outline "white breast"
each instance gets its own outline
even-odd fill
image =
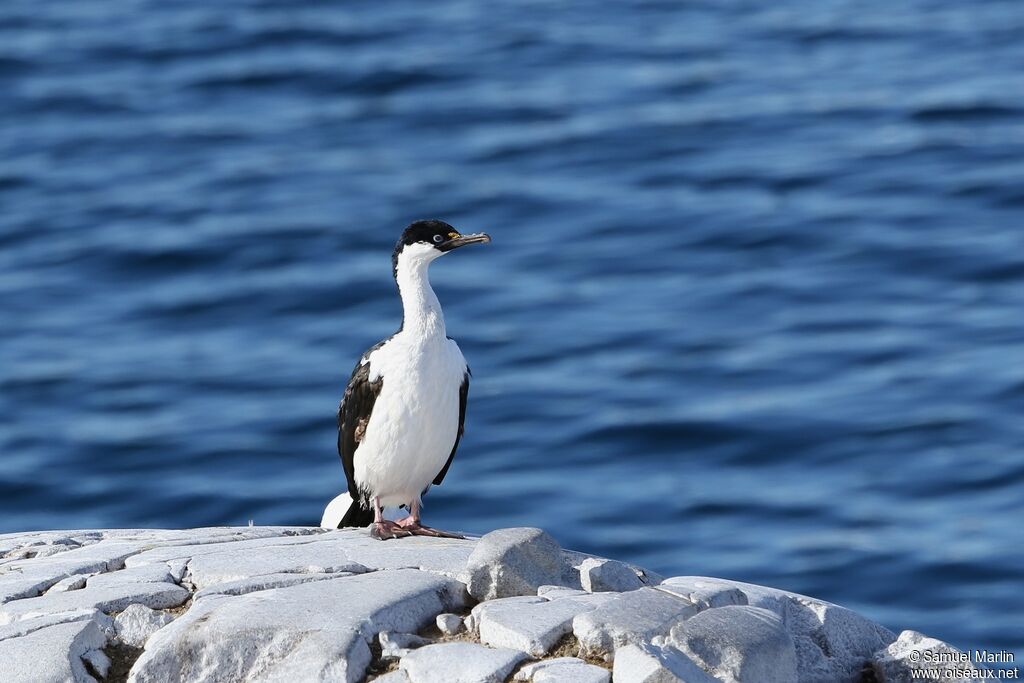
[[[466,370],[466,362],[456,343],[444,337],[417,338],[400,332],[369,356],[370,382],[382,377],[382,389],[375,402],[364,439],[354,453],[354,472],[356,483],[380,498],[383,505],[406,504],[418,499],[445,464],[456,441],[459,418],[459,392]]]

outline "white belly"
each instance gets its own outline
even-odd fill
[[[371,381],[377,377],[383,378],[381,391],[375,402],[364,439],[354,453],[354,474],[357,485],[380,498],[383,506],[406,504],[416,501],[447,462],[456,441],[459,418],[459,392],[466,368],[465,361],[455,342],[446,338],[411,345],[400,334],[369,356]]]

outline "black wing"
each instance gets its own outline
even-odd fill
[[[442,469],[434,479],[432,484],[437,485],[441,484],[453,460],[464,432],[464,425],[467,406],[470,373],[468,367],[460,388],[459,401],[460,399],[459,417],[459,422],[457,436],[450,455],[446,463]]]
[[[359,364],[355,367],[338,409],[338,437],[337,444],[348,484],[348,492],[357,505],[361,504],[361,496],[354,478],[354,453],[362,440],[376,400],[382,388],[383,378],[379,378],[373,382],[369,381],[370,364],[367,359],[372,352],[382,345],[378,344],[364,354]]]

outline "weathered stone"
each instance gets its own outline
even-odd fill
[[[83,662],[87,663],[91,670],[97,673],[101,679],[106,679],[111,665],[111,661],[103,651],[98,649],[92,649],[82,655]]]
[[[229,595],[242,595],[253,592],[317,581],[332,579],[352,575],[343,572],[326,574],[320,573],[279,573],[255,576],[250,578],[213,584],[196,592],[193,597],[197,600],[214,594]]]
[[[465,617],[464,621],[464,625],[467,630],[478,635],[479,635],[479,622],[478,617],[481,606],[485,604],[490,604],[495,601],[489,601],[487,602],[478,604],[470,614]],[[513,596],[511,597],[498,599],[503,603],[508,604],[539,604],[545,600],[537,596]]]
[[[672,629],[670,638],[682,651],[717,678],[727,683],[792,683],[797,680],[797,662],[795,646],[780,617],[769,610],[747,606],[727,606],[704,611]]]
[[[985,669],[971,661],[969,655],[945,643],[911,630],[904,630],[895,641],[875,654],[871,666],[879,683],[909,683],[916,680],[933,681],[962,680],[975,680],[983,678]]]
[[[583,589],[588,592],[613,591],[626,591],[638,589],[643,585],[636,573],[626,564],[613,560],[593,558],[587,558],[580,566],[579,571]]]
[[[542,530],[533,528],[514,528],[494,531],[480,538],[467,563],[469,593],[479,601],[514,596],[535,595],[540,585],[560,585],[564,583],[565,563],[561,549],[557,542]]]
[[[155,609],[171,608],[183,604],[190,596],[189,591],[175,584],[149,582],[94,586],[88,585],[82,589],[60,593],[48,593],[39,597],[16,600],[0,606],[0,625],[28,617],[91,608],[107,613],[120,612],[133,603],[139,603]]]
[[[605,656],[610,662],[616,649],[627,644],[638,644],[649,642],[654,636],[667,634],[674,624],[695,614],[698,610],[692,604],[677,597],[650,587],[644,587],[633,592],[616,594],[605,604],[576,616],[572,624],[573,632],[584,651],[593,656]]]
[[[399,570],[356,575],[239,595],[210,595],[194,602],[191,608],[182,616],[153,635],[131,673],[130,680],[140,682],[174,680],[183,683],[225,677],[234,680],[258,677],[264,680],[335,680],[353,682],[361,679],[371,659],[369,641],[382,631],[414,632],[431,622],[438,613],[462,607],[465,597],[464,586],[449,578],[417,570]]]
[[[6,563],[0,569],[0,603],[37,596],[61,580],[71,576],[111,571],[121,568],[124,560],[142,547],[142,543],[99,542],[92,545],[69,550],[53,556],[20,560]]]
[[[50,614],[24,619],[13,623],[0,626],[0,641],[12,638],[17,638],[47,627],[60,624],[84,621],[95,621],[97,625],[104,633],[112,634],[114,630],[113,621],[110,617],[94,609],[88,608]]]
[[[337,543],[319,542],[319,537],[304,543],[270,547],[252,547],[244,549],[226,548],[220,552],[204,554],[193,558],[189,564],[191,582],[199,590],[219,583],[239,581],[262,575],[287,573],[299,574],[363,573],[368,571],[366,567],[347,558],[344,547]]]
[[[95,683],[95,679],[89,674],[83,661],[87,656],[92,663],[102,665],[103,659],[91,657],[91,654],[102,649],[106,642],[106,636],[93,619],[56,624],[39,629],[25,635],[0,641],[0,663],[5,681],[43,683]]]
[[[90,575],[74,575],[62,579],[45,591],[47,593],[56,593],[79,589],[85,586],[86,582]]]
[[[253,548],[276,548],[313,542],[322,536],[319,529],[296,528],[294,533],[287,534],[276,528],[246,527],[245,528],[221,530],[223,533],[198,533],[191,537],[185,536],[173,540],[165,539],[148,543],[143,550],[125,559],[124,564],[127,568],[156,563],[170,564],[213,553],[222,553],[228,550],[240,551]]]
[[[174,583],[173,579],[166,564],[140,566],[94,575],[88,578],[86,586],[91,588],[110,587],[116,587],[141,583]]]
[[[896,636],[883,627],[848,609],[803,595],[757,585],[704,577],[677,577],[666,581],[657,588],[664,590],[699,581],[704,591],[713,591],[716,585],[723,590],[738,589],[743,592],[749,605],[767,609],[779,615],[794,640],[798,661],[798,683],[813,683],[824,680],[846,683],[858,682],[862,668],[876,651],[894,641]]]
[[[463,618],[457,614],[445,613],[437,616],[435,622],[438,629],[443,635],[450,636],[457,634],[463,629]]]
[[[181,582],[187,573],[188,567],[188,558],[177,558],[165,562],[173,581],[177,583]]]
[[[536,662],[523,666],[514,677],[514,681],[525,681],[529,683],[609,683],[611,679],[611,672],[604,668],[587,663],[575,657],[563,657]]]
[[[549,600],[559,599],[565,597],[574,597],[588,594],[588,592],[580,589],[549,585],[541,585],[537,591],[537,595]]]
[[[394,633],[387,631],[383,631],[378,634],[378,640],[381,647],[382,655],[383,659],[398,659],[406,655],[413,650],[435,642],[414,634],[406,633]]]
[[[444,611],[462,609],[466,583],[485,599],[462,623],[488,644],[544,654],[571,628],[585,654],[615,658],[617,682],[635,680],[709,681],[692,657],[720,657],[722,680],[741,680],[771,638],[752,637],[750,626],[732,617],[696,640],[693,630],[714,614],[723,619],[745,603],[772,611],[791,637],[793,655],[782,654],[771,661],[775,670],[796,661],[795,683],[853,683],[872,659],[878,681],[907,680],[909,650],[955,653],[947,644],[906,633],[897,645],[894,634],[849,610],[804,596],[754,585],[701,577],[675,577],[652,589],[661,578],[637,567],[563,550],[539,530],[519,529],[497,532],[480,540],[415,537],[382,543],[370,538],[364,529],[320,530],[249,527],[239,529],[66,531],[0,535],[0,642],[15,667],[32,651],[32,680],[49,676],[62,680],[105,676],[110,662],[99,648],[80,644],[91,636],[149,646],[136,665],[132,680],[320,680],[352,680],[364,675],[372,641],[383,630],[388,653],[415,663],[430,645],[408,652],[413,641],[395,641],[432,622],[447,636],[457,631],[461,617]],[[607,680],[607,671],[568,657],[521,667],[518,680]],[[385,683],[413,683],[405,669],[383,676]],[[159,609],[189,603],[189,609],[175,621]],[[7,659],[0,655],[0,680],[14,682]],[[445,668],[419,672],[449,681]],[[469,644],[492,659],[503,651]],[[692,650],[686,654],[675,647],[684,642]]]
[[[473,609],[474,622],[482,644],[521,650],[535,657],[542,656],[551,650],[564,636],[572,631],[572,620],[577,615],[594,609],[610,600],[612,595],[591,595],[585,593],[581,596],[550,601],[535,597],[518,597],[499,599],[482,603]]]
[[[312,533],[318,530],[272,527],[234,528],[179,530],[130,530],[45,532],[25,537],[33,542],[38,540],[66,545],[71,549],[50,556],[5,562],[0,569],[0,603],[37,596],[62,579],[73,575],[109,572],[121,569],[135,556],[154,551],[148,549],[184,543],[196,544],[225,542],[231,540]]]
[[[719,580],[710,581],[704,577],[688,576],[668,578],[658,585],[658,589],[684,598],[690,601],[701,609],[734,605],[747,605],[748,601],[746,594],[736,586],[727,584]]]
[[[639,645],[631,644],[616,650],[613,672],[615,683],[719,683],[684,654],[673,647],[659,647],[649,644]]]
[[[425,646],[412,652],[401,660],[400,667],[408,676],[412,683],[503,683],[516,665],[528,657],[525,653],[509,649],[497,649],[466,642],[450,642]]]
[[[156,611],[140,604],[132,604],[123,611],[115,616],[113,621],[115,634],[120,641],[133,647],[141,648],[152,634],[173,621],[174,617],[165,612]]]
[[[373,683],[411,683],[409,678],[406,672],[400,669],[383,674],[374,679],[373,678]]]
[[[405,538],[399,543],[382,543],[369,537],[365,529],[341,529],[312,536],[259,538],[225,543],[163,547],[141,553],[125,560],[127,566],[189,560],[190,580],[200,588],[223,582],[276,573],[313,573],[362,572],[379,569],[415,568],[456,578],[464,576],[466,563],[475,542],[461,539]]]

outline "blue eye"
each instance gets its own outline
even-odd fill
[[[433,240],[435,243],[439,243],[443,241],[443,236],[439,234],[437,234],[433,236]]]

